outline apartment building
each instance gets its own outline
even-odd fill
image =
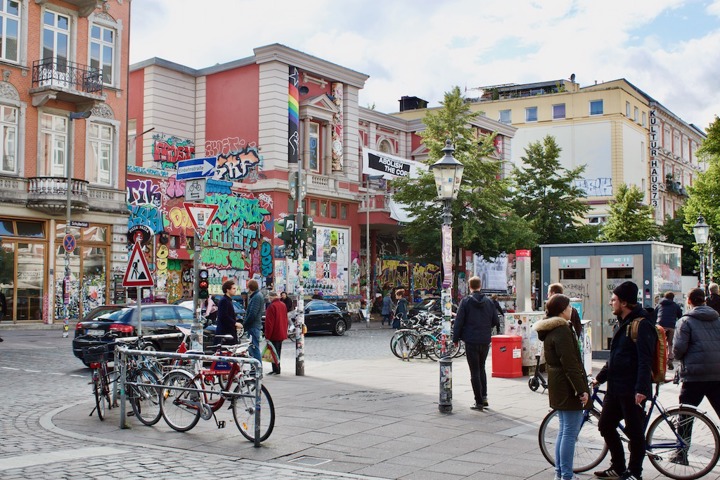
[[[0,288],[8,303],[7,321],[42,321],[50,323],[66,317],[76,318],[93,307],[113,300],[114,275],[123,273],[126,260],[127,211],[125,197],[126,102],[129,22],[129,2],[102,0],[0,0],[0,127],[2,131],[0,171]]]

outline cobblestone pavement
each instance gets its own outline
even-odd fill
[[[85,435],[68,436],[48,430],[53,428],[50,420],[54,410],[60,411],[72,405],[89,413],[91,406],[90,399],[89,372],[70,352],[70,339],[63,339],[58,330],[2,330],[4,341],[0,346],[0,403],[2,410],[0,417],[0,478],[5,480],[26,479],[123,479],[127,478],[178,479],[232,478],[249,476],[254,479],[319,479],[372,478],[361,476],[278,465],[199,452],[153,446],[140,446],[98,442]]]

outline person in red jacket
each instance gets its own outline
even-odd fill
[[[269,375],[274,374],[278,375],[281,373],[280,366],[281,349],[283,340],[287,339],[288,325],[288,312],[286,306],[275,291],[268,292],[268,298],[270,302],[266,310],[265,319],[265,339],[272,344],[276,351],[278,360],[278,364],[272,363],[272,371]]]

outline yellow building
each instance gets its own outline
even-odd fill
[[[609,203],[620,184],[636,185],[645,192],[645,202],[655,207],[657,220],[661,222],[665,215],[673,215],[686,196],[685,187],[692,184],[694,178],[703,167],[694,154],[705,136],[700,129],[683,121],[648,95],[624,79],[581,87],[572,79],[518,85],[512,84],[468,89],[466,97],[474,111],[482,111],[488,118],[519,128],[512,140],[511,163],[521,168],[526,146],[551,134],[562,149],[560,160],[563,167],[570,169],[585,165],[585,171],[579,185],[585,190],[591,209],[587,216],[588,223],[601,223],[605,221]],[[401,118],[418,118],[424,116],[424,110],[411,110],[398,113]]]

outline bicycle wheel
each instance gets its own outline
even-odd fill
[[[573,464],[573,472],[578,473],[587,471],[598,465],[606,456],[608,449],[598,429],[599,412],[591,410],[584,413],[582,424],[576,443]],[[559,418],[556,410],[552,410],[542,421],[538,435],[539,446],[544,457],[551,465],[555,466],[555,448],[559,426]]]
[[[160,390],[157,386],[159,382],[158,378],[151,370],[143,368],[135,371],[128,378],[130,382],[136,383],[139,385],[132,385],[128,390],[130,394],[130,401],[135,417],[147,426],[151,426],[157,423],[160,419],[162,415],[161,409]]]
[[[720,435],[713,422],[703,414],[692,408],[679,407],[667,411],[656,418],[649,427],[646,438],[646,447],[649,452],[648,457],[655,468],[664,475],[671,478],[680,480],[700,478],[709,473],[717,464],[720,453]]]
[[[202,406],[201,407],[202,400],[199,392],[200,387],[191,374],[181,370],[176,370],[169,373],[163,381],[164,388],[162,388],[160,396],[161,413],[163,418],[170,427],[177,431],[183,432],[192,429],[198,422],[200,418]],[[192,390],[182,390],[184,389],[194,389]]]
[[[395,356],[402,359],[407,359],[414,355],[416,348],[416,344],[420,337],[415,331],[405,331],[398,335],[394,344],[390,345]]]
[[[439,339],[435,341],[433,346],[434,348],[432,354],[431,359],[435,360],[435,358],[440,359],[446,357],[453,358],[457,355],[459,348],[452,342],[452,338],[449,334],[446,338],[445,349],[445,353],[442,352],[442,341]]]
[[[256,407],[255,398],[257,381],[253,380],[244,381],[235,388],[234,393],[248,395],[240,397],[233,397],[231,404],[234,419],[237,426],[243,436],[250,441],[254,441],[255,435],[255,415]],[[270,395],[265,386],[262,384],[260,396],[260,440],[261,442],[267,439],[273,431],[275,420],[274,404]]]
[[[108,373],[107,375],[106,364],[104,369],[101,365],[97,370],[93,380],[94,382],[94,392],[98,417],[102,422],[106,417],[106,411],[111,408],[110,393],[108,382]]]
[[[95,398],[96,411],[99,419],[103,421],[105,417],[105,405],[102,399],[102,389],[99,371],[97,369],[93,371],[92,380],[94,398]]]

